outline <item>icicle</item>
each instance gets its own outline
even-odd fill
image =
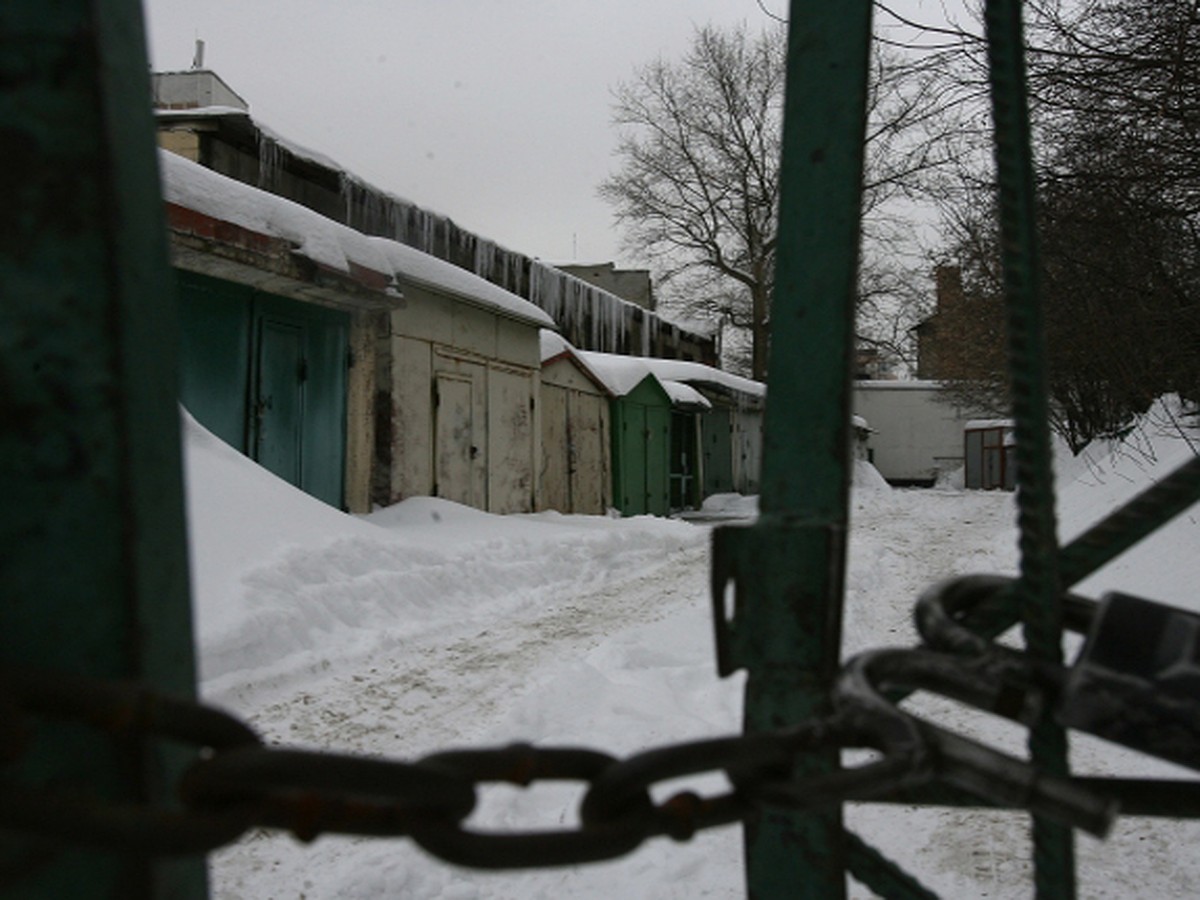
[[[486,279],[494,281],[496,266],[496,246],[492,241],[480,238],[476,241],[474,267],[475,273]]]
[[[279,179],[279,174],[283,169],[285,151],[276,140],[259,132],[257,133],[258,173],[257,186],[261,189],[274,193]]]

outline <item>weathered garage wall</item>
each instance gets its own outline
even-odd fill
[[[606,391],[586,375],[572,356],[565,354],[543,363],[541,378],[542,465],[538,508],[578,514],[602,515],[612,506],[611,421],[610,400]]]
[[[405,305],[391,314],[389,334],[378,350],[380,379],[390,389],[381,391],[378,401],[386,439],[377,443],[377,503],[390,504],[411,496],[437,496],[496,513],[530,512],[534,509],[540,463],[540,427],[537,408],[539,359],[537,325],[518,321],[419,284],[402,283]]]

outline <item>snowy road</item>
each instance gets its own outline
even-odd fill
[[[738,731],[741,678],[719,681],[714,672],[708,610],[708,554],[711,526],[673,524],[667,539],[652,533],[641,540],[659,542],[663,553],[620,554],[619,567],[596,578],[550,585],[539,592],[549,599],[482,620],[479,615],[380,642],[372,652],[305,672],[292,687],[276,684],[268,693],[243,689],[212,698],[249,716],[253,724],[272,742],[409,758],[449,746],[500,744],[522,739],[544,744],[583,744],[624,756],[647,746]],[[499,875],[458,871],[431,860],[407,843],[325,838],[306,848],[286,837],[256,837],[216,856],[215,883],[218,897],[612,897],[615,878],[626,897],[697,896],[697,872],[711,897],[743,895],[739,833],[731,828],[680,846],[657,840],[626,860],[577,870]],[[1011,499],[1005,495],[899,491],[860,493],[852,532],[846,644],[851,651],[886,643],[912,643],[908,603],[935,576],[1009,566],[1011,541],[997,537],[1011,530]],[[551,827],[579,800],[567,788],[548,788],[506,798],[481,819],[498,826]],[[480,548],[474,562],[486,569],[479,556],[515,552],[512,542]],[[529,544],[531,552],[545,553],[542,544]]]
[[[189,435],[189,487],[205,696],[247,717],[271,742],[409,759],[449,747],[502,745],[520,740],[545,745],[583,745],[625,756],[650,746],[739,731],[742,678],[716,678],[707,585],[710,526],[642,517],[622,520],[543,515],[499,518],[435,500],[417,499],[364,518],[344,517],[276,482],[227,449]],[[214,895],[225,900],[368,898],[735,898],[745,896],[739,828],[703,832],[685,845],[657,839],[618,861],[578,868],[497,874],[458,870],[431,858],[407,841],[324,837],[306,846],[285,835],[254,833],[211,857]],[[968,572],[1013,572],[1015,561],[1012,496],[998,493],[858,488],[854,492],[847,589],[845,656],[874,646],[912,645],[911,606],[920,591],[938,578]],[[1030,897],[1028,819],[1020,814],[860,805],[846,810],[849,824],[945,897]],[[1080,897],[1187,897],[1200,878],[1200,830],[1192,824],[1128,819],[1105,844],[1080,836]],[[569,828],[581,795],[579,785],[538,786],[528,790],[486,788],[471,827]],[[1195,514],[1149,564],[1127,564],[1125,576],[1143,584],[1150,568],[1165,589],[1188,594],[1193,580],[1169,577],[1169,561],[1186,560],[1198,533]],[[1023,736],[1004,723],[927,702],[918,708],[939,722],[1020,754]],[[1079,772],[1164,771],[1082,737],[1073,740],[1073,764]],[[710,776],[685,785],[702,792],[720,791],[720,778]],[[1089,500],[1100,500],[1097,484],[1087,484]]]

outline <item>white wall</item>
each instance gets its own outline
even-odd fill
[[[853,412],[865,419],[872,430],[867,443],[875,466],[885,479],[895,482],[926,482],[935,480],[939,474],[961,468],[964,460],[963,433],[965,423],[980,414],[943,401],[944,388],[935,381],[856,381],[853,388]]]

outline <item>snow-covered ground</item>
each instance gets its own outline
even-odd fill
[[[247,718],[270,742],[410,759],[448,747],[530,743],[591,746],[622,757],[654,745],[739,731],[742,679],[716,677],[707,591],[709,543],[714,520],[754,513],[750,498],[715,498],[704,521],[538,515],[497,517],[434,499],[415,499],[361,518],[342,515],[266,474],[189,420],[185,422],[190,527],[203,695]],[[729,826],[680,844],[659,838],[621,860],[573,869],[484,873],[448,867],[406,841],[324,836],[308,846],[282,834],[254,833],[210,858],[216,898],[604,898],[741,897],[744,892],[739,828]],[[844,652],[915,642],[909,613],[915,596],[932,581],[954,573],[1016,571],[1013,499],[1005,493],[890,490],[864,468],[855,476]],[[945,897],[1029,897],[1027,817],[1006,813],[859,805],[846,811],[852,826]],[[1190,823],[1126,819],[1104,843],[1080,836],[1080,895],[1089,897],[1186,897],[1200,880],[1200,829]],[[1069,537],[1196,451],[1167,427],[1162,410],[1128,444],[1059,460],[1062,534]],[[1192,509],[1152,540],[1083,585],[1086,594],[1117,586],[1164,601],[1197,607],[1194,554],[1200,546],[1200,510]],[[549,828],[573,821],[580,788],[486,789],[474,826]],[[1078,736],[1071,745],[1077,770],[1163,773],[1166,767]],[[1019,753],[1022,741],[1014,728],[960,709],[928,706],[936,720]],[[720,788],[711,776],[692,785],[703,792]]]

